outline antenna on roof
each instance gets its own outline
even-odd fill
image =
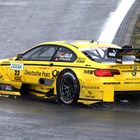
[[[94,43],[94,40],[91,40],[90,43]]]

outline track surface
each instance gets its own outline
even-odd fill
[[[97,40],[103,28],[103,26],[109,16],[111,12],[115,11],[116,8],[120,0],[62,0],[44,0],[40,1],[36,0],[16,0],[12,1],[8,0],[1,2],[0,0],[0,39],[1,53],[0,58],[6,58],[11,56],[15,56],[16,54],[21,52],[41,42],[49,41],[54,40],[62,40],[85,39],[93,39]]]
[[[0,98],[0,139],[5,140],[28,140],[33,139],[40,140],[44,140],[48,139],[49,140],[53,139],[64,140],[70,140],[68,139],[75,140],[73,139],[82,140],[91,140],[89,139],[98,140],[139,140],[140,134],[140,117],[139,119],[140,113],[140,106],[136,108],[132,105],[123,104],[122,107],[120,104],[113,107],[107,109],[106,107],[101,108],[101,105],[98,109],[97,106],[92,108],[82,105],[69,106],[58,104],[54,102],[50,102],[38,100],[28,100],[9,98]]]
[[[87,139],[102,140],[139,140],[140,136],[140,103],[135,104],[127,103],[96,105],[90,107],[82,105],[68,106],[41,100],[32,100],[17,98],[6,98],[0,97],[0,140],[30,140],[63,139],[65,140],[70,139],[89,140]],[[38,43],[50,40],[79,39],[97,39],[102,31],[105,22],[109,16],[116,8],[120,1],[120,0],[54,0],[44,0],[40,1],[36,0],[13,0],[12,2],[9,0],[0,1],[0,34],[1,54],[0,58],[12,56]]]

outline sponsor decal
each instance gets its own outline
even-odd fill
[[[132,76],[135,77],[136,77],[137,74],[136,69],[137,71],[137,66],[134,66],[134,71],[131,72]]]
[[[41,86],[41,90],[47,90],[47,91],[51,89],[47,87],[48,88],[42,87]]]
[[[72,56],[72,54],[65,54],[64,57],[67,58],[71,58]]]
[[[71,54],[67,54],[69,53],[65,54],[61,54],[58,59],[64,61],[70,61],[73,55]]]
[[[90,98],[95,98],[95,97],[91,91],[88,91],[86,96],[85,94],[85,97]]]
[[[41,78],[41,72],[37,71],[31,71],[25,70],[25,75],[34,76],[40,76]]]
[[[106,82],[102,84],[106,85],[118,85],[122,83],[119,82]]]
[[[19,81],[21,81],[21,76],[15,75],[14,78],[14,80]]]
[[[112,52],[109,52],[109,56],[111,57],[115,57],[116,55],[116,50],[112,50]]]
[[[132,71],[131,73],[133,77],[136,77],[136,73],[137,75],[136,71]]]
[[[140,82],[124,82],[124,84],[138,84],[136,85],[140,84]]]
[[[140,78],[126,78],[126,80],[139,80],[140,82]]]
[[[84,73],[87,74],[93,74],[95,72],[92,70],[84,70]]]
[[[41,72],[42,77],[50,77],[50,73],[42,71],[42,74]]]
[[[55,61],[70,61],[70,58],[65,57],[62,57],[55,59]]]
[[[79,57],[76,62],[79,63],[84,63],[85,62],[85,58],[83,58]]]
[[[25,70],[25,75],[32,76],[46,77],[50,77],[50,73],[42,71],[43,72],[37,71],[31,71]]]
[[[55,77],[57,77],[59,73],[59,71],[55,70],[52,71],[52,76]]]
[[[11,63],[10,68],[14,70],[23,70],[23,64],[19,63]]]
[[[99,87],[97,86],[87,86],[83,85],[82,88],[89,89],[99,89]]]

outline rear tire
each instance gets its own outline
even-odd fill
[[[61,72],[59,76],[58,77],[56,85],[57,85],[57,92],[58,100],[63,103],[66,104],[71,104],[76,103],[79,97],[80,89],[79,81],[78,80],[76,76],[73,72],[69,70],[64,70],[66,71]]]

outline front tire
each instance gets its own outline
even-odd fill
[[[79,97],[80,89],[79,81],[78,80],[75,74],[71,71],[67,70],[66,72],[66,70],[61,73],[60,74],[58,77],[57,81],[56,85],[57,83],[57,90],[58,100],[62,102],[63,103],[67,104],[71,104],[76,103]]]

